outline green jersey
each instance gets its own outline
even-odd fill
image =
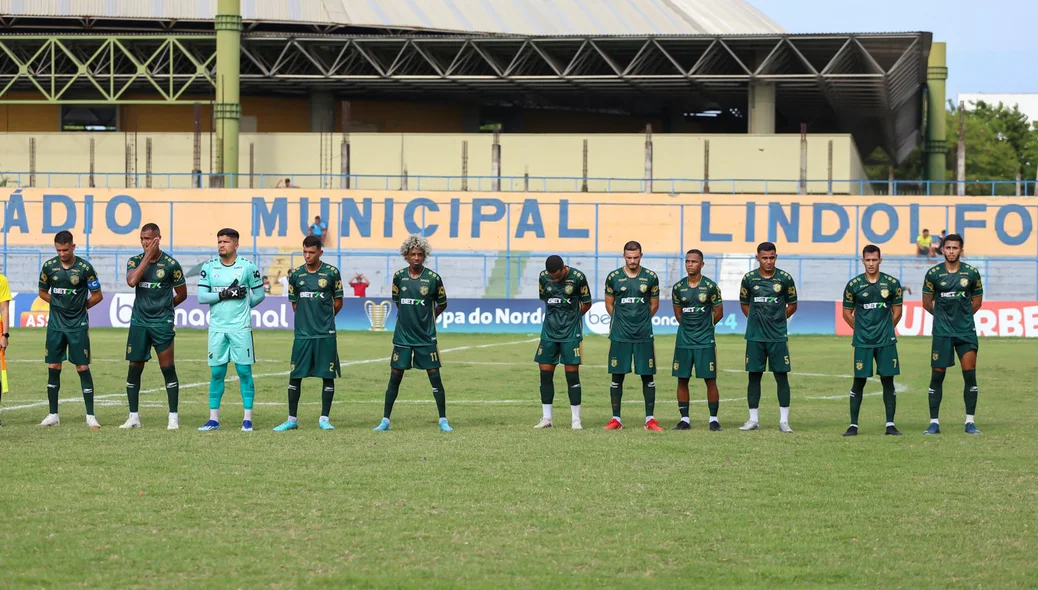
[[[797,295],[794,280],[787,272],[776,268],[770,278],[763,277],[758,269],[747,273],[742,279],[740,291],[740,304],[749,304],[749,311],[745,339],[749,341],[762,342],[785,342],[787,338],[787,328],[786,305],[797,303]]]
[[[651,306],[651,301],[659,298],[659,281],[657,275],[651,270],[644,268],[634,277],[629,277],[626,272],[626,267],[622,267],[608,274],[605,284],[605,295],[614,298],[614,306],[610,326],[609,340],[616,342],[646,342],[653,339]]]
[[[157,327],[174,324],[174,289],[187,285],[180,263],[164,252],[160,252],[158,260],[149,264],[135,289],[135,296],[131,317],[131,324],[148,327]],[[126,270],[128,274],[138,268],[143,263],[144,253],[128,259]]]
[[[931,294],[934,299],[932,335],[937,336],[968,336],[975,335],[976,331],[972,307],[972,298],[983,296],[982,279],[977,269],[965,263],[961,263],[957,272],[952,273],[945,268],[945,264],[941,263],[927,271],[922,294]]]
[[[59,258],[55,257],[45,262],[42,267],[38,286],[40,291],[49,292],[51,296],[48,329],[60,331],[74,331],[89,328],[87,305],[90,292],[99,291],[101,287],[94,268],[89,262],[77,256],[68,269],[64,268]]]
[[[393,278],[392,289],[392,298],[399,311],[393,338],[394,345],[411,347],[436,345],[435,307],[439,305],[446,305],[447,298],[441,276],[426,267],[416,279],[410,276],[409,269],[405,268],[396,272]]]
[[[547,271],[542,271],[539,278],[539,296],[545,303],[545,316],[542,326],[541,340],[551,342],[568,342],[582,340],[582,322],[581,305],[592,303],[589,286],[585,275],[579,269],[569,268],[569,272],[561,282],[554,282]]]
[[[300,339],[336,338],[334,300],[343,298],[343,287],[339,269],[323,262],[316,272],[311,272],[303,265],[291,272],[288,278],[288,293],[289,301],[295,304],[295,318],[294,337]]]
[[[676,348],[696,349],[701,348],[713,348],[715,344],[715,327],[713,319],[713,309],[722,304],[721,292],[717,284],[707,277],[701,277],[699,284],[694,287],[690,285],[687,276],[672,286],[672,297],[674,308],[681,308],[681,317],[677,335]]]
[[[853,346],[857,348],[879,348],[896,343],[895,331],[893,323],[893,306],[903,305],[902,287],[898,279],[881,272],[876,283],[870,283],[864,273],[849,281],[845,288],[843,308],[854,310]]]
[[[224,265],[219,257],[213,258],[203,264],[200,271],[198,287],[200,291],[220,292],[235,282],[247,289],[248,295],[241,299],[227,299],[211,304],[209,330],[215,332],[234,332],[251,330],[252,326],[251,304],[252,292],[258,290],[262,295],[262,280],[259,268],[251,261],[238,255],[232,265]]]

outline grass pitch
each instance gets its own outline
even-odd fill
[[[338,382],[332,433],[317,430],[320,381],[305,380],[299,431],[277,434],[269,430],[284,419],[290,333],[258,332],[256,433],[240,433],[241,406],[236,383],[227,384],[221,432],[197,433],[208,414],[204,333],[182,329],[177,340],[182,430],[166,432],[165,395],[157,365],[151,362],[144,375],[141,431],[118,431],[125,416],[125,330],[93,330],[99,433],[85,428],[77,378],[69,365],[64,372],[60,428],[35,427],[47,412],[42,331],[19,330],[8,356],[12,393],[3,399],[0,573],[3,587],[548,587],[762,585],[953,587],[1038,587],[1038,470],[1034,396],[1038,342],[1013,339],[981,340],[978,423],[982,436],[962,433],[961,377],[955,369],[946,380],[941,437],[926,437],[929,340],[902,338],[897,423],[905,436],[885,438],[879,384],[870,383],[862,410],[860,437],[845,439],[851,351],[848,338],[800,337],[792,339],[792,436],[779,433],[774,383],[766,376],[759,433],[736,430],[746,418],[742,339],[726,337],[719,340],[722,433],[708,433],[702,383],[694,383],[692,432],[645,433],[639,381],[627,381],[624,432],[601,431],[610,416],[604,338],[587,337],[582,374],[585,431],[571,432],[563,375],[556,375],[556,429],[532,431],[541,414],[532,336],[441,335],[441,347],[452,434],[441,434],[424,373],[407,373],[389,433],[377,433],[391,347],[389,334],[339,334],[345,377]],[[678,421],[673,380],[666,369],[658,376],[656,416],[668,429]],[[673,338],[658,338],[659,366],[669,368]]]

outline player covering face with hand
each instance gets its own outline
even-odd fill
[[[218,231],[218,256],[203,264],[198,285],[198,303],[211,305],[208,345],[208,361],[211,371],[209,394],[210,418],[199,430],[206,431],[220,430],[219,414],[229,362],[233,362],[238,376],[244,411],[242,431],[252,432],[252,417],[255,389],[252,374],[252,366],[255,361],[255,350],[251,327],[251,308],[259,304],[265,298],[260,270],[250,261],[237,255],[239,233],[230,227]]]

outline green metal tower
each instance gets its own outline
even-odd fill
[[[946,180],[946,155],[948,151],[947,134],[947,124],[945,112],[946,94],[946,82],[948,75],[946,59],[946,42],[934,42],[930,48],[927,77],[928,90],[927,119],[925,144],[926,160],[926,179],[940,183]],[[939,184],[931,189],[942,194],[945,188]]]
[[[216,102],[214,112],[218,150],[220,158],[218,170],[224,174],[223,186],[230,188],[237,188],[238,178],[239,148],[239,136],[241,112],[240,97],[240,51],[242,24],[240,0],[218,0],[215,22],[217,51],[216,88]]]

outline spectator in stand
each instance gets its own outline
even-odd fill
[[[322,249],[325,243],[327,235],[327,224],[322,221],[320,216],[316,216],[309,229],[309,235],[315,236],[321,239]]]
[[[943,245],[943,242],[947,235],[947,230],[943,229],[939,237],[935,241],[932,247],[934,256],[939,253]]]
[[[287,275],[283,275],[282,271],[279,270],[275,281],[280,284],[282,290],[280,295],[286,298],[289,294],[289,279]]]
[[[266,295],[271,295],[271,284],[267,275],[262,276],[262,282],[263,290]]]
[[[353,288],[355,297],[364,297],[366,294],[366,288],[370,285],[370,281],[361,273],[356,273],[351,279],[348,284]]]
[[[291,189],[296,188],[292,183],[291,178],[286,178],[283,180],[279,180],[275,188],[286,188]]]
[[[933,240],[928,229],[923,229],[921,234],[917,236],[916,242],[917,248],[917,256],[932,257],[934,253],[933,244]]]

